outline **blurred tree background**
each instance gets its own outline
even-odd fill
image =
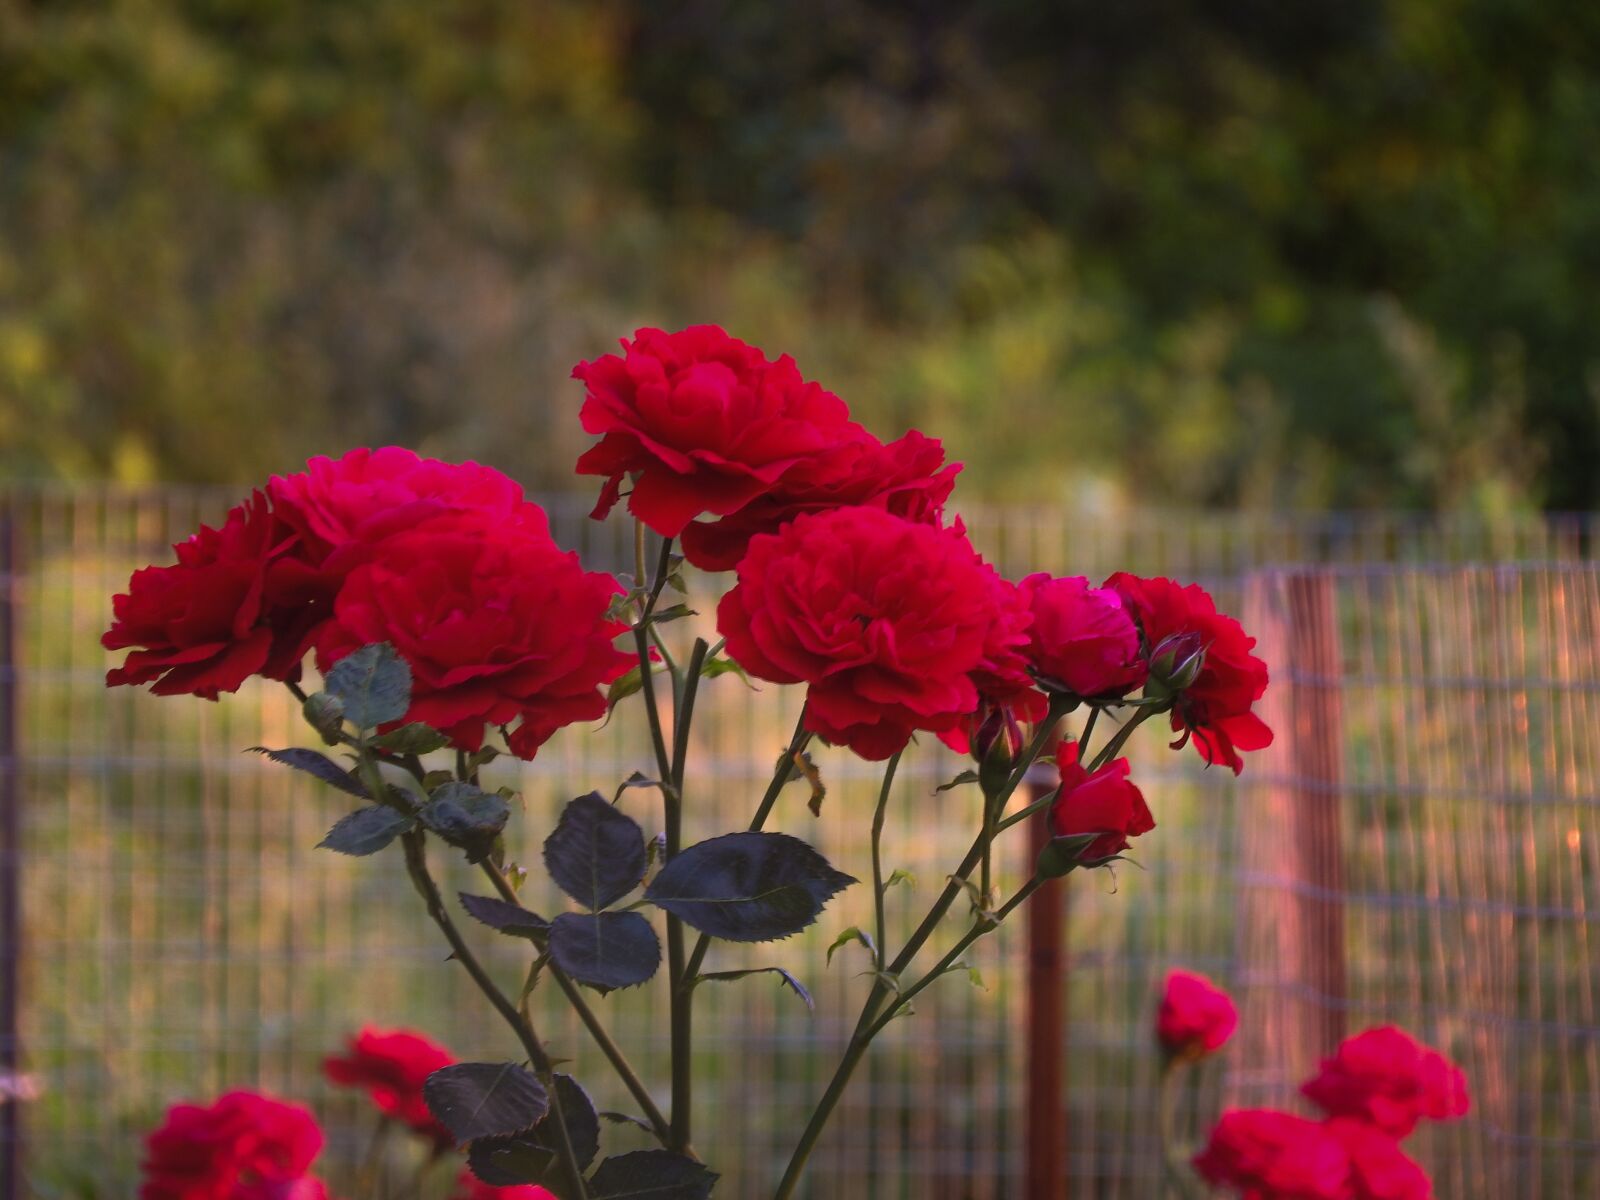
[[[1600,507],[1600,7],[1577,0],[1059,0],[824,0],[789,5],[733,0],[0,0],[0,472],[11,476],[250,481],[316,453],[384,440],[495,462],[540,487],[563,487],[583,439],[568,369],[639,325],[714,321],[767,348],[788,350],[885,436],[919,424],[968,462],[965,492],[996,497],[1230,506]]]

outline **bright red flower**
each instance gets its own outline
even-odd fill
[[[488,1184],[478,1179],[468,1169],[462,1169],[448,1200],[557,1200],[555,1194],[537,1185],[522,1185],[499,1187]]]
[[[547,535],[476,512],[438,516],[380,541],[346,580],[316,651],[318,664],[324,671],[349,652],[373,642],[389,642],[412,669],[412,702],[404,721],[424,722],[448,734],[457,746],[473,751],[482,745],[485,725],[502,726],[521,720],[508,736],[511,752],[528,759],[559,727],[604,716],[607,707],[602,688],[627,671],[633,660],[613,645],[628,626],[605,615],[612,598],[623,590],[611,575],[583,571],[576,554],[561,551]]]
[[[298,536],[269,510],[267,498],[257,490],[247,502],[232,509],[219,529],[204,527],[175,548],[175,565],[146,567],[132,574],[128,592],[113,597],[114,622],[101,641],[107,650],[132,649],[122,666],[108,671],[107,686],[150,683],[155,694],[191,694],[215,700],[221,692],[234,692],[252,675],[291,681],[299,679],[302,659],[322,622],[328,617],[336,581],[297,559]]]
[[[1445,1120],[1463,1117],[1471,1106],[1465,1074],[1440,1053],[1424,1045],[1397,1027],[1384,1025],[1345,1039],[1332,1056],[1323,1060],[1318,1075],[1303,1086],[1303,1093],[1332,1117],[1356,1117],[1395,1137],[1405,1137],[1421,1119]]]
[[[364,1088],[378,1110],[443,1146],[454,1145],[454,1136],[434,1118],[424,1101],[422,1087],[430,1074],[456,1061],[449,1051],[417,1033],[405,1030],[385,1031],[367,1027],[348,1039],[346,1055],[324,1058],[323,1072],[335,1084]]]
[[[1033,618],[1020,588],[991,571],[990,582],[991,621],[986,631],[982,654],[970,676],[980,698],[976,711],[957,727],[938,736],[957,753],[971,753],[982,760],[996,739],[1004,738],[1011,758],[1020,753],[1023,742],[1022,724],[1043,720],[1048,710],[1048,701],[1035,685],[1025,651]]]
[[[1227,993],[1201,974],[1174,969],[1167,977],[1157,1017],[1157,1037],[1169,1055],[1189,1059],[1199,1058],[1218,1049],[1228,1041],[1237,1026],[1238,1016],[1234,1003]]]
[[[267,490],[279,519],[302,535],[301,554],[319,564],[331,558],[335,567],[348,571],[370,547],[392,534],[444,513],[480,513],[506,524],[519,525],[533,536],[549,536],[548,522],[542,509],[525,499],[522,487],[498,470],[473,462],[451,463],[421,457],[409,449],[392,446],[377,449],[357,448],[334,460],[320,455],[309,460],[304,471],[270,479]]]
[[[1128,848],[1129,839],[1155,829],[1155,823],[1140,790],[1129,780],[1130,768],[1127,758],[1116,759],[1090,774],[1078,761],[1077,742],[1063,742],[1058,752],[1061,786],[1049,810],[1050,829],[1055,837],[1065,837],[1097,832],[1105,834],[1088,845],[1078,856],[1086,860],[1108,858]]]
[[[1349,1200],[1431,1200],[1433,1193],[1431,1180],[1421,1166],[1404,1153],[1395,1139],[1360,1120],[1342,1118],[1325,1122],[1324,1126],[1343,1146],[1350,1160],[1352,1189]]]
[[[1343,1144],[1320,1124],[1288,1113],[1269,1110],[1235,1110],[1225,1113],[1212,1130],[1207,1144],[1194,1160],[1196,1171],[1211,1184],[1231,1187],[1244,1200],[1347,1200],[1351,1167]]]
[[[1238,774],[1244,765],[1239,752],[1259,750],[1271,745],[1272,731],[1251,709],[1264,694],[1268,680],[1267,664],[1250,653],[1255,643],[1233,618],[1218,612],[1210,595],[1198,585],[1181,586],[1166,578],[1144,579],[1120,572],[1108,579],[1105,586],[1119,593],[1142,629],[1148,652],[1159,656],[1163,644],[1185,646],[1204,651],[1204,661],[1197,677],[1179,692],[1171,719],[1173,729],[1192,739],[1206,763],[1222,763]]]
[[[308,1110],[256,1093],[236,1090],[221,1097],[211,1105],[179,1104],[168,1109],[163,1125],[147,1136],[139,1200],[321,1200],[321,1183],[307,1177],[309,1167],[323,1146],[323,1134]]]
[[[941,734],[957,727],[977,709],[979,695],[971,674],[981,665],[994,616],[994,574],[959,531],[911,522],[875,508],[857,507],[801,516],[772,534],[753,537],[734,586],[720,601],[717,620],[730,656],[753,674],[778,683],[807,683],[806,725],[813,732],[870,759],[885,759],[904,747],[917,729]]]
[[[1140,655],[1139,633],[1116,591],[1091,587],[1084,577],[1052,578],[1043,572],[1026,577],[1019,585],[1034,618],[1030,632],[1029,654],[1033,667],[1044,680],[1080,697],[1120,697],[1144,683],[1149,668]]]
[[[936,525],[942,523],[943,509],[953,488],[961,464],[945,465],[942,443],[914,431],[886,446],[869,437],[846,443],[796,465],[771,488],[731,514],[711,522],[692,522],[682,529],[681,546],[689,563],[710,571],[733,570],[747,550],[751,536],[772,532],[798,515],[857,505],[878,507],[909,520]]]
[[[587,386],[581,417],[584,429],[602,440],[579,458],[577,473],[607,477],[594,516],[603,518],[617,502],[624,477],[635,476],[628,510],[662,536],[675,537],[698,515],[732,515],[791,475],[851,443],[873,444],[872,436],[849,419],[848,407],[837,396],[803,379],[791,357],[770,362],[760,350],[734,338],[716,326],[702,325],[671,333],[643,328],[623,344],[624,356],[609,355],[576,366],[572,374]]]

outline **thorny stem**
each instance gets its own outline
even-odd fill
[[[554,1118],[559,1157],[570,1182],[572,1195],[578,1200],[588,1200],[587,1188],[575,1154],[565,1115],[553,1079],[553,1065],[531,1024],[491,979],[454,924],[426,864],[425,835],[418,829],[401,835],[408,872],[431,917],[449,942],[454,956],[468,972],[476,985],[517,1036],[534,1070],[545,1084],[550,1100],[550,1116]]]
[[[670,1139],[670,1125],[621,1049],[617,1046],[572,979],[552,961],[547,961],[545,967],[560,988],[599,1048],[642,1110],[659,1140],[665,1145]],[[511,903],[521,904],[515,890],[500,869],[491,861],[485,860],[480,866],[501,897]]]
[[[891,756],[887,764],[872,824],[871,851],[874,890],[877,967],[881,970],[885,964],[885,957],[887,953],[885,899],[885,887],[882,868],[881,841],[887,806],[891,794],[893,780],[904,749]]]

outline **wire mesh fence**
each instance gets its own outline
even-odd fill
[[[1292,518],[1137,513],[1102,523],[1054,511],[968,508],[973,537],[1006,572],[1136,570],[1204,580],[1260,637],[1274,676],[1268,716],[1280,739],[1236,780],[1146,738],[1134,762],[1161,827],[1139,846],[1142,869],[1073,879],[1067,922],[1067,1164],[1074,1197],[1145,1197],[1155,1192],[1155,1060],[1146,1038],[1155,987],[1169,965],[1191,965],[1233,985],[1244,1006],[1239,1044],[1201,1080],[1194,1104],[1290,1102],[1294,1085],[1338,1032],[1393,1019],[1440,1044],[1465,1064],[1479,1099],[1471,1118],[1416,1143],[1446,1196],[1546,1198],[1600,1191],[1600,1081],[1593,914],[1600,899],[1595,733],[1600,691],[1600,597],[1589,517],[1480,521],[1375,515]],[[140,1140],[168,1102],[247,1083],[311,1102],[329,1130],[328,1162],[355,1162],[370,1132],[361,1104],[324,1086],[319,1061],[361,1022],[420,1027],[466,1057],[508,1053],[463,974],[447,962],[396,862],[344,859],[312,848],[341,811],[336,797],[242,749],[305,742],[295,703],[280,689],[253,686],[217,705],[104,688],[99,633],[128,574],[238,498],[212,489],[27,490],[4,496],[13,558],[5,577],[13,652],[3,677],[0,854],[0,932],[0,1048],[41,1084],[37,1099],[0,1107],[26,1195],[128,1195]],[[951,977],[887,1032],[813,1160],[811,1197],[994,1199],[1023,1196],[1024,1008],[1021,929],[1006,928],[973,956],[985,988]],[[717,948],[714,967],[783,963],[816,992],[815,1016],[765,978],[703,987],[697,1001],[699,1148],[725,1176],[719,1195],[756,1196],[772,1184],[861,1002],[865,959],[825,952],[840,928],[869,919],[871,897],[853,887],[805,935],[774,947]],[[686,837],[742,826],[794,722],[796,697],[724,677],[708,682],[696,714]],[[968,843],[978,800],[965,789],[934,791],[962,766],[935,744],[906,756],[891,808],[886,866],[911,870],[918,882],[889,902],[901,938]],[[490,769],[526,799],[510,831],[511,857],[531,862],[560,802],[648,766],[636,716],[625,712],[600,731],[568,731],[529,764],[498,762]],[[818,818],[795,788],[775,821],[862,877],[875,772],[840,751],[819,755],[830,793]],[[665,1104],[667,1017],[638,992],[600,1000],[604,1015]],[[628,1108],[558,994],[537,991],[535,1015],[605,1108]],[[549,500],[555,536],[595,566],[626,570],[629,531],[585,520],[587,498]],[[484,955],[509,983],[524,965],[508,940],[482,938]],[[607,1132],[615,1150],[646,1144],[622,1125]],[[650,804],[637,792],[624,801],[649,828]],[[1027,869],[1021,844],[1007,852],[1013,881]]]

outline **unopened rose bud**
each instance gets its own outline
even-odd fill
[[[1193,685],[1204,665],[1208,647],[1198,632],[1187,632],[1166,637],[1152,650],[1150,662],[1150,675],[1147,693],[1174,695]]]
[[[321,735],[328,745],[338,745],[343,724],[343,704],[336,698],[324,692],[318,692],[308,696],[303,705],[303,716]]]
[[[1024,742],[1023,732],[1013,713],[1003,706],[994,706],[981,713],[975,721],[976,728],[971,741],[971,750],[979,765],[980,785],[986,794],[993,795],[1003,789],[1022,750]]]

